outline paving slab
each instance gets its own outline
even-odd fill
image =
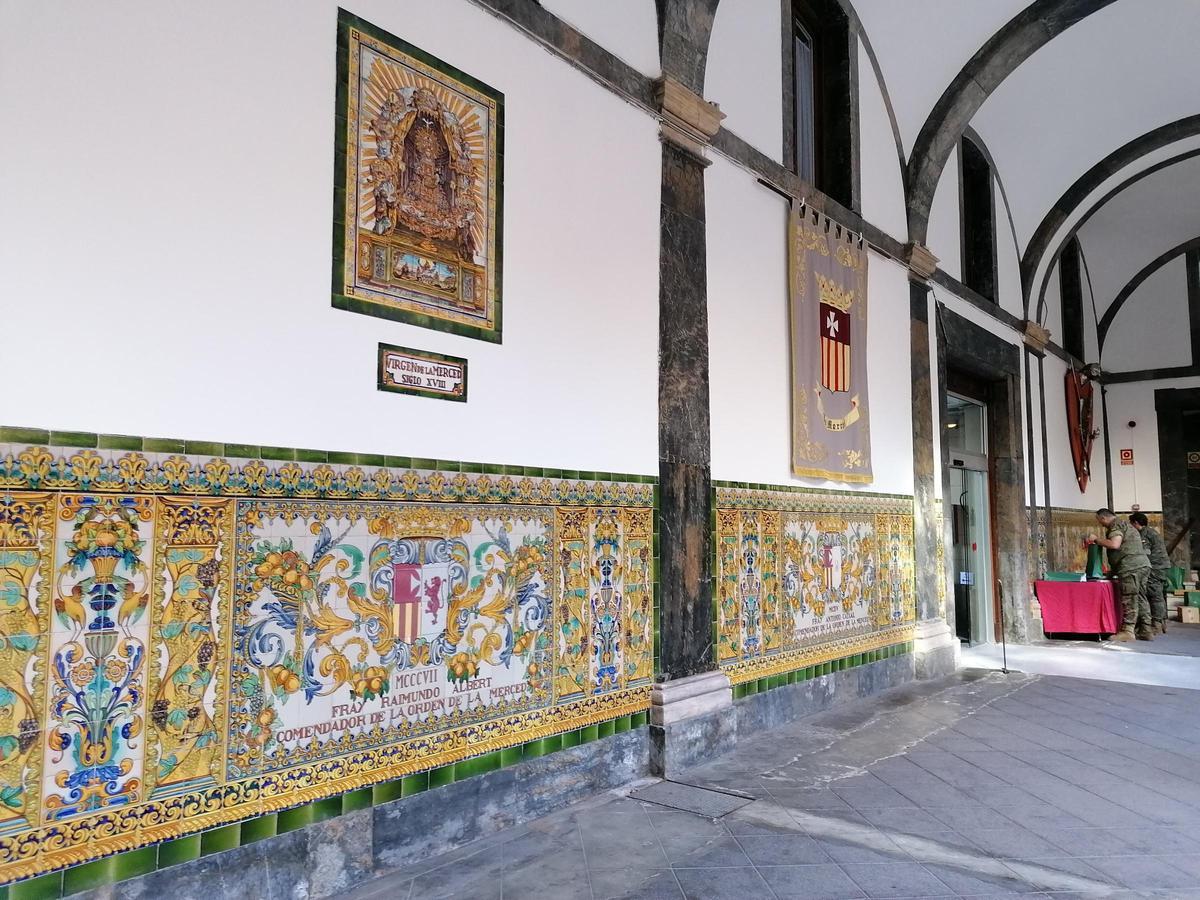
[[[1200,865],[1193,850],[1200,830],[1200,690],[1034,674],[973,673],[896,691],[758,735],[727,756],[676,776],[685,783],[736,791],[754,799],[725,814],[715,806],[704,816],[629,797],[636,786],[602,795],[524,826],[399,871],[387,872],[342,897],[351,900],[433,897],[564,900],[680,900],[684,898],[860,900],[867,897],[1200,897]]]

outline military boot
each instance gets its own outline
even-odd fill
[[[1151,628],[1143,625],[1137,629],[1135,635],[1137,640],[1149,641],[1153,641],[1153,632]]]
[[[1160,629],[1162,634],[1167,634],[1167,621],[1164,619],[1157,623]]]
[[[1126,626],[1112,636],[1111,640],[1114,642],[1127,642],[1133,640],[1135,636],[1134,628],[1130,626]]]

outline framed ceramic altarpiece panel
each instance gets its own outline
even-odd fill
[[[407,43],[341,10],[338,25],[333,306],[498,343],[501,339],[501,243],[503,143],[503,96],[499,92]]]

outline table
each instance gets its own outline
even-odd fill
[[[1041,606],[1044,632],[1049,633],[1112,634],[1121,629],[1122,615],[1118,583],[1112,581],[1058,582],[1040,580],[1035,582],[1035,591]]]

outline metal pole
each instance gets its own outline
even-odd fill
[[[997,590],[1001,625],[1002,663],[1002,672],[1007,675],[1009,671],[1007,667],[1006,638],[1006,628],[1004,604],[1004,593],[1002,583],[1000,579],[996,579]]]

